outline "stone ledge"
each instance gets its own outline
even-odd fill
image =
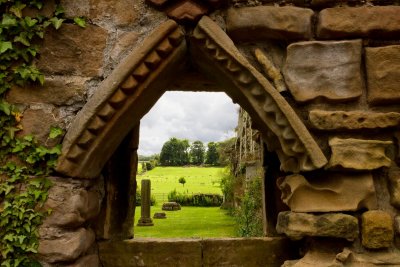
[[[381,113],[377,112],[355,111],[335,111],[315,110],[311,110],[309,114],[309,120],[313,128],[321,130],[347,130],[370,129],[380,129],[384,128],[395,127],[400,124],[400,113],[395,112]]]
[[[260,6],[256,7],[239,8],[237,9],[232,8],[228,10],[226,21],[228,35],[233,39],[238,41],[249,40],[278,39],[287,40],[306,40],[312,38],[311,25],[311,20],[314,13],[311,9],[300,8],[296,7],[279,7]]]
[[[386,156],[386,148],[394,143],[391,141],[372,140],[356,139],[343,139],[335,137],[329,140],[329,145],[332,151],[332,154],[326,169],[342,169],[362,171],[365,170],[372,170],[384,167],[389,167],[391,164],[391,159]]]
[[[278,219],[276,228],[278,233],[281,233],[285,234],[292,239],[297,240],[307,236],[320,237],[328,237],[343,238],[352,241],[358,237],[359,231],[357,218],[350,215],[339,213],[329,213],[320,215],[316,215],[305,213],[299,213],[288,211],[278,213]]]
[[[364,37],[371,38],[383,38],[398,39],[400,35],[400,6],[378,6],[376,7],[346,7],[330,8],[322,10],[319,15],[316,33],[318,38],[326,39],[347,38],[349,37],[354,38]]]

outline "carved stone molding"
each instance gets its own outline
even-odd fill
[[[200,21],[195,29],[191,38],[191,57],[200,70],[212,77],[221,84],[225,91],[232,99],[240,104],[251,116],[257,127],[262,132],[264,139],[268,140],[270,150],[277,150],[281,163],[281,168],[285,171],[294,172],[314,170],[322,167],[328,162],[323,153],[302,122],[284,98],[278,92],[241,54],[230,39],[220,27],[205,15]]]
[[[174,21],[170,20],[161,25],[146,39],[141,47],[129,55],[100,86],[74,120],[64,139],[62,153],[58,161],[56,170],[61,173],[72,177],[93,178],[99,175],[105,163],[128,132],[138,123],[140,119],[153,105],[164,92],[166,85],[178,70],[184,65],[186,53],[186,45],[183,32]]]
[[[142,46],[127,57],[100,86],[77,116],[67,133],[63,142],[63,150],[55,170],[70,177],[91,178],[98,176],[106,162],[126,135],[151,108],[162,95],[172,80],[177,77],[185,65],[188,57],[184,33],[174,21],[167,21],[156,29],[144,42]],[[328,161],[304,125],[286,101],[268,81],[241,55],[227,35],[208,17],[203,17],[192,37],[192,46],[191,61],[200,66],[200,70],[214,78],[231,98],[247,110],[269,144],[269,149],[276,151],[281,161],[282,170],[291,172],[308,171],[323,167]]]

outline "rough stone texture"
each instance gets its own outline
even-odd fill
[[[287,56],[283,72],[288,87],[296,101],[303,102],[315,99],[321,97],[333,101],[345,101],[354,99],[358,97],[362,94],[363,84],[361,74],[361,40],[356,40],[352,41],[315,41],[294,43],[288,46],[287,51]]]
[[[391,159],[385,155],[385,150],[394,142],[390,141],[371,140],[355,139],[350,138],[348,139],[342,139],[335,137],[329,140],[329,145],[332,151],[331,157],[326,168],[331,169],[367,170],[371,170],[383,167],[389,167],[391,164]]]
[[[184,239],[184,240],[177,239],[171,240],[166,239],[162,240],[158,239],[132,239],[132,240],[104,242],[98,242],[100,260],[104,267],[122,267],[145,266],[163,266],[167,267],[186,266],[198,267],[202,266],[202,252],[201,243],[197,240]]]
[[[128,133],[151,108],[164,92],[168,84],[184,65],[186,53],[186,46],[182,30],[172,21],[167,21],[159,26],[143,43],[141,47],[128,55],[101,84],[94,94],[76,117],[65,137],[63,143],[63,151],[58,162],[57,171],[66,174],[71,177],[94,178],[98,176],[106,162]]]
[[[319,14],[317,29],[317,37],[326,39],[331,37],[332,39],[349,37],[352,38],[362,37],[377,38],[395,38],[399,36],[400,32],[400,6],[382,6],[380,7],[346,7],[330,8],[322,10]]]
[[[314,13],[311,9],[307,9],[294,7],[282,7],[256,6],[258,7],[236,8],[232,8],[228,10],[226,20],[227,32],[230,37],[235,40],[259,40],[263,39],[302,40],[312,38],[311,25],[311,20]]]
[[[377,112],[357,111],[335,111],[315,110],[311,110],[309,114],[309,120],[312,126],[313,127],[320,130],[347,130],[370,129],[379,129],[398,126],[400,123],[400,113],[395,112],[381,113]]]
[[[393,221],[391,216],[388,212],[377,210],[372,211],[368,211],[362,214],[361,218],[362,220],[362,245],[367,248],[372,249],[386,248],[392,246],[393,236],[394,238]]]
[[[364,174],[329,173],[325,173],[324,177],[320,179],[313,179],[308,182],[304,176],[297,174],[288,176],[278,180],[278,185],[282,192],[282,201],[290,207],[291,211],[298,212],[324,212],[347,211],[355,211],[363,208],[372,209],[377,209],[377,200],[372,175],[368,173]]]
[[[103,63],[103,55],[108,35],[106,30],[96,26],[89,25],[84,28],[82,28],[76,25],[65,24],[57,31],[53,30],[49,30],[45,37],[38,66],[44,73],[68,75],[69,74],[84,76],[97,76],[101,75]],[[85,35],[85,39],[81,37]]]
[[[138,39],[139,35],[137,32],[129,31],[124,31],[118,30],[117,33],[117,40],[112,49],[110,53],[110,56],[112,60],[116,61],[121,58],[121,55],[124,55],[128,50],[134,46]]]
[[[163,203],[162,208],[162,210],[173,211],[177,210],[181,210],[181,207],[179,203],[173,202],[165,202],[167,203]]]
[[[101,267],[98,255],[87,255],[78,259],[75,263],[68,265],[64,266],[67,267]]]
[[[400,45],[391,45],[393,46],[377,47],[371,48],[373,47],[366,48],[366,54],[365,54],[367,77],[368,101],[375,104],[386,103],[400,103],[400,90],[399,86],[400,82]],[[400,18],[399,20],[399,28],[400,26]],[[400,6],[398,10],[400,13]]]
[[[328,237],[343,238],[353,242],[358,236],[358,222],[357,218],[350,215],[338,213],[331,213],[319,215],[315,215],[304,213],[299,213],[286,211],[278,213],[278,219],[276,228],[278,233],[282,233],[285,234],[292,239],[297,240],[306,236],[323,237]]]
[[[99,242],[99,253],[101,261],[104,267],[158,266],[189,266],[228,267],[234,266],[249,267],[260,266],[279,267],[286,259],[292,259],[296,252],[292,248],[292,243],[286,238],[279,237],[275,238],[232,238],[210,239],[140,239],[121,241]]]
[[[40,258],[50,263],[68,261],[72,261],[76,260],[79,256],[86,252],[92,245],[95,239],[93,231],[83,228],[73,231],[67,232],[63,232],[59,235],[52,238],[54,239],[41,239],[39,243],[38,253]]]
[[[314,247],[306,252],[305,256],[299,260],[286,261],[281,267],[316,267],[314,266],[323,267],[364,267],[387,266],[400,266],[400,255],[398,250],[390,251],[365,251],[359,252],[359,249],[352,247],[346,247],[342,246],[342,251],[338,252],[336,248],[331,244],[335,242],[334,240],[326,240],[327,242],[321,244],[317,247]]]
[[[392,166],[389,171],[388,177],[389,182],[389,186],[388,186],[390,194],[390,204],[395,207],[399,209],[400,209],[400,169]]]
[[[216,267],[222,267],[241,266],[245,267],[262,266],[277,267],[281,265],[285,259],[293,258],[294,254],[295,254],[288,239],[284,238],[247,238],[243,239],[225,238],[216,240],[214,239],[206,239],[201,241],[203,250],[203,266]]]
[[[57,105],[70,105],[77,102],[84,102],[86,91],[85,84],[88,79],[76,76],[56,76],[54,77],[46,77],[44,85],[31,85],[22,87],[14,86],[8,93],[7,100],[12,103],[45,103]]]
[[[68,179],[51,177],[52,186],[49,191],[49,195],[44,207],[46,210],[51,208],[52,212],[45,220],[43,225],[50,226],[75,227],[80,226],[87,221],[95,217],[100,211],[101,194],[95,187],[90,190],[87,190],[85,184],[79,181]]]
[[[28,108],[23,113],[23,117],[21,121],[22,131],[18,132],[18,135],[23,136],[31,134],[36,138],[39,143],[48,146],[56,145],[57,141],[55,140],[49,139],[49,135],[51,126],[60,126],[61,123],[57,120],[55,115],[52,110],[44,109],[32,109]]]
[[[230,97],[248,111],[256,127],[262,134],[269,150],[276,152],[280,160],[282,170],[290,172],[308,171],[320,168],[326,164],[325,157],[303,123],[288,103],[260,72],[255,69],[235,46],[232,41],[219,26],[208,17],[203,17],[198,24],[191,39],[190,52],[191,60],[201,72],[218,82]]]
[[[128,26],[137,21],[138,16],[137,11],[135,7],[136,1],[134,0],[121,0],[117,1],[107,0],[79,0],[75,1],[61,0],[61,4],[64,8],[66,12],[66,17],[72,18],[78,16],[83,16],[95,22],[101,22],[108,21],[117,26]]]

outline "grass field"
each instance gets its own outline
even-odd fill
[[[182,207],[182,209],[178,211],[162,211],[160,206],[151,207],[151,216],[156,212],[165,212],[167,216],[167,219],[153,219],[154,226],[150,226],[140,227],[136,226],[137,222],[140,218],[140,207],[136,207],[134,233],[135,237],[155,237],[160,238],[183,237],[189,237],[193,238],[200,237],[235,237],[235,223],[232,217],[226,214],[226,210],[222,210],[218,207]]]
[[[152,193],[156,198],[158,202],[166,202],[168,193],[175,189],[179,192],[194,193],[213,193],[222,194],[220,186],[220,180],[224,168],[218,167],[157,167],[152,170],[137,176],[137,180],[139,188],[142,179],[151,179],[151,189]],[[178,182],[180,177],[184,177],[186,181],[184,186]]]
[[[175,189],[179,192],[196,193],[215,193],[222,194],[219,183],[224,169],[217,167],[157,167],[152,170],[136,177],[139,187],[142,179],[150,179],[152,194],[156,197],[157,203],[154,207],[151,207],[151,216],[156,212],[165,212],[167,215],[167,219],[153,219],[154,226],[146,227],[137,227],[136,224],[140,217],[140,207],[137,207],[135,213],[135,227],[134,229],[135,237],[155,237],[159,238],[182,237],[231,237],[235,236],[235,224],[234,219],[218,207],[184,207],[179,211],[161,211],[162,203],[168,201],[167,196],[169,192]],[[184,177],[186,181],[184,186],[178,182],[180,177]]]

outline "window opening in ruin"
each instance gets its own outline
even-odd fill
[[[224,162],[219,162],[217,149],[229,140],[233,144],[238,117],[239,106],[233,104],[231,99],[223,93],[195,92],[174,92],[168,91],[159,100],[147,115],[142,118],[140,126],[139,157],[138,169],[136,178],[138,190],[137,190],[134,233],[135,237],[216,237],[220,236],[231,237],[235,236],[234,218],[228,214],[229,210],[220,208],[224,198],[220,183],[224,175],[229,175],[229,169],[230,159],[220,159]],[[155,226],[143,227],[139,225],[146,225],[142,220],[140,204],[142,192],[142,180],[151,180],[151,224]],[[175,201],[178,205],[170,203]]]

